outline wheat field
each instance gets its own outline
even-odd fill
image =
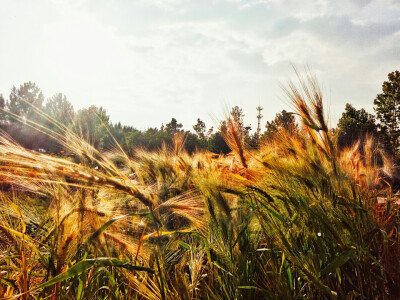
[[[188,154],[184,148],[185,136],[177,134],[172,147],[165,145],[155,152],[137,148],[129,155],[116,142],[112,151],[100,152],[77,133],[47,116],[56,129],[36,128],[58,140],[71,156],[54,156],[28,150],[19,145],[3,132],[0,137],[0,176],[3,188],[0,198],[0,299],[395,299],[400,297],[399,284],[398,207],[391,204],[392,162],[372,137],[339,151],[335,137],[329,128],[321,91],[314,77],[309,76],[296,84],[290,83],[285,91],[300,125],[298,131],[280,129],[257,149],[248,149],[238,126],[229,116],[220,131],[232,152],[224,156],[204,151]],[[385,205],[377,205],[377,196],[389,198]]]

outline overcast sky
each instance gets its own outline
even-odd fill
[[[247,122],[256,127],[256,108],[259,104],[264,107],[264,123],[283,109],[288,109],[280,85],[295,77],[291,64],[301,68],[308,66],[314,70],[323,86],[326,102],[330,107],[333,123],[337,121],[348,101],[358,108],[364,107],[372,113],[373,101],[388,73],[400,69],[400,0],[244,0],[104,0],[57,1],[53,0],[33,1],[0,0],[0,92],[7,98],[11,88],[29,80],[37,83],[47,98],[58,92],[63,92],[77,109],[93,104],[104,107],[112,120],[143,129],[167,123],[173,116],[188,129],[200,118],[209,126],[213,125],[212,117],[221,118],[226,107],[238,105],[244,110]]]

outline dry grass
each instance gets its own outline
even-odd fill
[[[0,297],[42,298],[47,297],[73,299],[93,298],[132,299],[287,299],[307,298],[388,299],[400,296],[395,284],[397,273],[388,267],[389,257],[398,257],[398,247],[387,247],[397,242],[396,223],[377,220],[373,213],[377,196],[390,194],[391,163],[371,138],[339,152],[325,117],[321,91],[314,77],[308,76],[304,81],[300,76],[299,86],[291,83],[286,91],[301,122],[301,130],[294,136],[290,130],[281,129],[257,150],[247,150],[238,125],[229,117],[221,131],[233,152],[225,157],[201,151],[190,156],[184,149],[184,136],[177,135],[171,148],[165,147],[153,153],[137,148],[132,159],[117,144],[113,152],[101,153],[75,133],[53,120],[59,130],[68,131],[63,135],[38,128],[61,141],[69,152],[74,153],[79,162],[29,151],[19,146],[4,134],[0,138],[0,177],[13,187],[13,192],[3,192],[0,203],[0,268],[1,272]],[[394,210],[389,207],[382,217],[393,218]],[[33,206],[35,202],[44,205],[41,209]]]

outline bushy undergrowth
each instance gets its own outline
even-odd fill
[[[301,122],[301,129],[294,133],[281,128],[257,150],[247,151],[243,138],[234,120],[228,118],[221,130],[233,153],[221,156],[202,151],[191,155],[184,151],[182,136],[176,136],[173,149],[165,147],[156,152],[138,150],[130,157],[117,146],[113,152],[101,153],[75,134],[53,120],[59,130],[67,130],[68,134],[57,135],[57,131],[40,130],[56,138],[79,162],[25,150],[3,134],[0,138],[0,175],[5,185],[0,202],[0,297],[31,299],[210,299],[393,299],[399,298],[399,254],[396,217],[397,208],[389,203],[377,213],[377,195],[392,197],[390,186],[391,163],[372,139],[339,152],[324,115],[321,92],[311,76],[304,81],[300,79],[300,87],[290,84],[286,91]]]

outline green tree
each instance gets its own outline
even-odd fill
[[[6,102],[2,94],[0,94],[0,125],[1,125],[0,127],[3,128],[5,124],[7,119],[7,115],[5,111],[6,107]]]
[[[205,137],[206,127],[205,122],[199,118],[198,117],[197,122],[194,126],[193,124],[193,128],[195,132],[200,139],[204,139]]]
[[[208,150],[215,153],[220,154],[226,154],[230,152],[231,150],[227,144],[226,143],[220,131],[217,131],[217,132],[211,135],[209,140],[208,143]]]
[[[297,133],[299,129],[294,116],[293,114],[286,111],[287,110],[282,110],[281,112],[276,114],[275,118],[271,121],[267,121],[266,128],[266,130],[264,134],[264,138],[272,138],[275,133],[280,129],[284,129],[290,133],[292,134],[296,134]]]
[[[40,89],[36,84],[30,81],[20,85],[19,90],[14,86],[11,90],[11,92],[7,106],[8,111],[11,113],[21,117],[25,120],[28,119],[32,121],[37,121],[40,119],[36,113],[34,108],[40,109],[41,111],[44,97]]]
[[[245,114],[243,113],[242,109],[237,106],[236,106],[231,109],[230,116],[232,118],[235,125],[239,130],[240,134],[240,138],[244,138],[245,142],[247,143],[251,143],[252,139],[250,135],[251,127],[251,125],[244,126],[244,118]]]
[[[65,125],[67,125],[71,123],[74,118],[74,109],[72,104],[67,100],[66,96],[61,93],[56,93],[52,98],[48,99],[47,100],[44,109],[45,113],[46,113],[53,118],[59,122]]]
[[[208,148],[208,141],[212,133],[213,129],[213,127],[212,127],[207,131],[205,123],[199,117],[196,124],[193,127],[194,130],[196,134],[196,139],[193,138],[195,137],[190,137],[193,144],[194,143],[197,149],[204,149]],[[189,142],[189,138],[187,138],[187,146]],[[189,147],[188,145],[188,150],[190,153]]]
[[[173,136],[182,129],[183,126],[180,122],[179,124],[175,118],[172,118],[170,122],[171,123],[166,124],[165,127],[165,128],[169,135]]]
[[[395,71],[388,74],[388,81],[384,81],[382,88],[382,93],[377,95],[376,99],[374,101],[374,109],[383,131],[387,133],[389,145],[393,152],[393,153],[397,153],[399,149],[400,125],[400,71]]]
[[[132,128],[125,133],[126,144],[128,149],[128,154],[133,153],[133,150],[140,148],[144,148],[151,151],[153,150],[157,150],[161,148],[163,144],[172,145],[172,138],[166,130],[160,130],[157,128],[149,128],[144,131],[142,131]]]
[[[14,86],[11,91],[9,99],[5,105],[5,109],[10,113],[7,117],[7,129],[8,134],[25,147],[31,149],[37,150],[45,145],[48,139],[46,135],[35,130],[26,124],[27,120],[42,124],[43,124],[43,118],[35,110],[42,110],[44,97],[39,87],[34,83],[29,81],[21,85],[18,89]],[[14,116],[11,115],[15,115],[21,119],[16,121]]]
[[[377,127],[375,121],[375,117],[367,112],[363,109],[358,110],[354,108],[351,104],[347,103],[345,107],[345,112],[342,113],[342,116],[339,120],[337,127],[337,133],[338,144],[340,147],[344,147],[351,146],[355,142],[360,139],[363,141],[367,135],[371,135],[378,136]]]
[[[74,109],[71,103],[67,100],[66,96],[61,93],[57,93],[51,98],[47,99],[46,103],[44,107],[44,112],[48,115],[53,119],[67,127],[70,126],[73,121],[74,115]],[[63,148],[56,139],[47,138],[46,144],[41,147],[47,151],[52,153],[59,152]],[[54,121],[48,120],[45,124],[46,128],[53,130],[57,130]],[[64,132],[63,130],[59,133],[63,134]]]
[[[109,117],[106,113],[106,109],[92,105],[88,108],[82,109],[77,112],[74,119],[74,124],[75,128],[78,132],[80,134],[97,148],[100,149],[105,149],[105,147],[109,147],[113,142],[113,141],[108,131],[109,125]]]
[[[195,152],[197,150],[206,148],[207,146],[205,139],[206,138],[201,139],[198,135],[193,133],[189,131],[186,131],[185,134],[185,147],[186,151],[190,154]]]

